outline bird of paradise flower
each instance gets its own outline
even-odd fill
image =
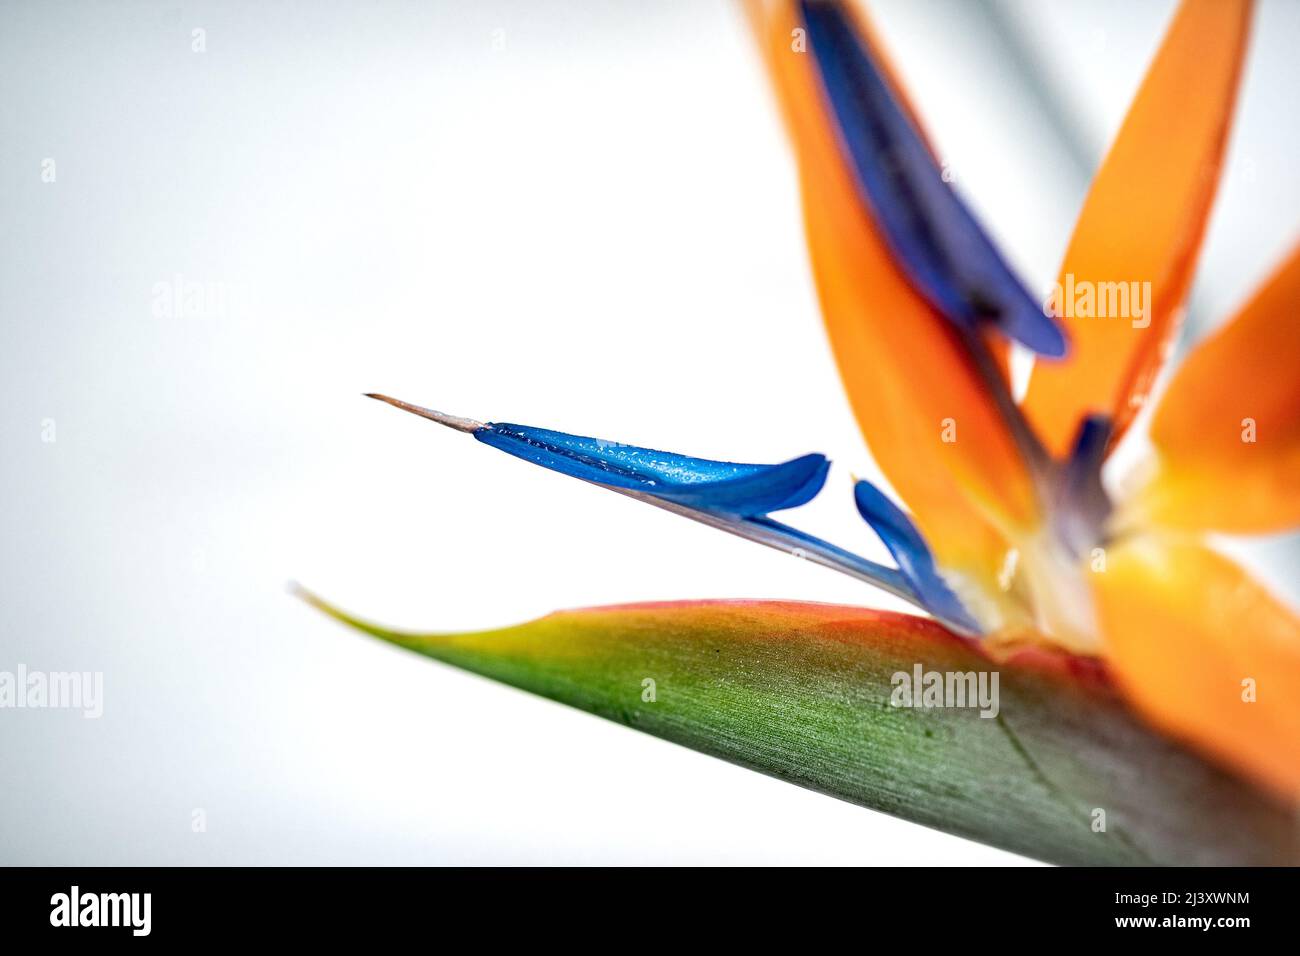
[[[401,646],[828,794],[1044,859],[1062,862],[1297,862],[1300,852],[1293,807],[1300,792],[1300,623],[1293,611],[1205,541],[1208,532],[1267,533],[1300,525],[1300,247],[1220,331],[1200,343],[1175,374],[1150,419],[1152,458],[1137,489],[1114,497],[1101,482],[1101,467],[1146,401],[1181,315],[1221,165],[1249,28],[1250,0],[1184,0],[1089,191],[1064,259],[1057,296],[1046,309],[1026,291],[944,176],[915,113],[864,16],[844,3],[749,0],[746,5],[797,159],[809,249],[824,318],[841,376],[866,443],[911,514],[866,481],[855,481],[855,505],[896,562],[887,568],[771,517],[807,503],[823,489],[830,463],[817,453],[772,466],[712,461],[526,426],[464,419],[374,395],[520,458],[846,573],[913,603],[930,617],[786,601],[716,601],[632,605],[558,613],[522,626],[468,634],[408,634],[370,625],[306,595],[337,619]],[[901,708],[898,674],[976,676],[994,670],[1001,677],[999,706],[981,712],[922,697]],[[1133,283],[1149,292],[1138,318],[1075,307],[1068,294]],[[1008,373],[1009,340],[1038,354],[1023,400],[1013,400]]]

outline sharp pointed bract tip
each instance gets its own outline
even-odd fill
[[[364,393],[366,397],[381,401],[403,410],[438,423],[450,428],[467,433],[474,433],[484,428],[486,424],[472,419],[451,415],[416,405],[379,393]]]
[[[295,580],[286,581],[286,592],[291,596],[304,601],[308,604],[318,607],[322,606],[321,600],[317,595]]]

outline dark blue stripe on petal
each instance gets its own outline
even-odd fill
[[[810,454],[781,464],[767,465],[720,462],[510,423],[492,423],[474,433],[481,442],[566,475],[617,488],[636,491],[688,507],[741,516],[755,516],[803,505],[818,494],[825,482],[830,463],[821,454]]]
[[[939,574],[928,546],[910,518],[884,494],[868,482],[859,480],[854,487],[855,499],[858,510],[889,550],[902,574],[927,608],[938,618],[955,623],[977,635],[981,630]]]
[[[949,319],[972,329],[984,318],[995,323],[1005,334],[1041,355],[1061,357],[1067,348],[1062,331],[1021,284],[955,192],[945,183],[922,137],[890,89],[886,78],[870,57],[841,3],[804,2],[802,6],[809,39],[835,119],[855,170],[858,185],[892,249],[915,286]]]

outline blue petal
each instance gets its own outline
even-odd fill
[[[1095,482],[1099,475],[1113,430],[1111,419],[1104,415],[1094,414],[1086,417],[1079,427],[1072,450],[1063,470],[1063,481],[1066,487],[1081,488]]]
[[[956,624],[972,633],[980,633],[981,629],[938,573],[933,557],[923,537],[907,515],[884,494],[868,482],[859,480],[854,488],[856,507],[889,550],[902,574],[926,607],[938,618]]]
[[[808,559],[850,574],[914,603],[920,600],[907,578],[899,571],[871,561],[807,533],[766,517],[750,518],[747,523],[753,528],[771,532],[773,542],[764,542],[790,551]]]
[[[802,7],[811,45],[832,110],[854,166],[858,185],[892,249],[916,287],[947,318],[971,330],[983,319],[994,322],[1004,333],[1039,354],[1061,358],[1067,349],[1062,331],[1021,284],[955,192],[945,183],[927,146],[856,33],[842,4],[803,1]]]
[[[523,459],[570,476],[624,490],[635,491],[690,508],[702,509],[744,517],[761,515],[803,505],[816,496],[825,483],[830,462],[821,454],[809,454],[778,465],[744,464],[714,461],[511,423],[491,423],[473,433],[478,440]]]
[[[881,588],[919,606],[926,607],[902,572],[866,559],[767,517],[768,512],[796,507],[814,498],[825,482],[830,462],[815,453],[778,465],[739,464],[702,459],[527,426],[483,422],[430,409],[378,393],[366,393],[370,397],[459,432],[473,434],[479,441],[541,466],[576,477],[740,537],[798,556]],[[963,621],[946,622],[959,629],[965,629]]]
[[[1055,524],[1062,538],[1075,554],[1081,554],[1098,544],[1112,505],[1102,483],[1101,470],[1113,431],[1111,418],[1103,415],[1090,415],[1081,423],[1071,452],[1058,475],[1053,512]]]

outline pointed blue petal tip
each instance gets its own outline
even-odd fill
[[[938,618],[956,625],[973,634],[980,634],[982,630],[939,574],[929,547],[911,519],[881,491],[867,481],[859,480],[854,487],[855,502],[860,513],[891,553],[900,571],[927,609]]]
[[[986,320],[1039,355],[1062,358],[1068,346],[1062,330],[1018,280],[969,210],[945,179],[922,136],[859,36],[843,3],[802,1],[802,14],[824,89],[863,198],[914,286],[949,320],[972,331]]]
[[[800,506],[815,498],[825,483],[830,463],[822,454],[810,454],[776,465],[732,463],[710,460],[511,423],[491,423],[472,434],[480,441],[520,458],[573,477],[621,489],[636,491],[682,506],[744,517],[757,516]]]

